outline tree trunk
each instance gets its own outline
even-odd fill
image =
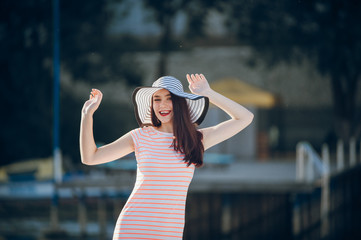
[[[163,20],[162,31],[163,29],[162,34],[159,42],[160,56],[158,64],[158,77],[162,76],[167,75],[167,65],[168,55],[170,48],[171,28],[171,17],[166,15],[165,15]]]
[[[333,99],[334,115],[335,119],[334,123],[336,136],[342,139],[346,144],[352,136],[358,139],[360,130],[357,130],[361,127],[361,123],[357,121],[356,112],[357,114],[356,104],[357,79],[343,79],[336,74],[331,78]]]

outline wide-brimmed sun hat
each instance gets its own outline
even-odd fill
[[[209,103],[209,99],[206,97],[189,93],[184,92],[183,87],[181,83],[177,78],[170,76],[165,76],[156,80],[152,85],[152,87],[137,87],[133,92],[132,97],[132,101],[133,101],[136,119],[140,126],[152,124],[151,117],[151,105],[152,97],[154,93],[161,89],[165,89],[174,94],[180,97],[185,98],[189,108],[191,121],[199,125],[203,121],[208,109]]]

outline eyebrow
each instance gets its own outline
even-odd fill
[[[158,97],[162,97],[158,95],[154,95],[153,97],[157,98]],[[167,94],[167,95],[164,96],[166,97],[171,96],[171,94]]]

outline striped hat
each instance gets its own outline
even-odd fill
[[[152,97],[154,93],[161,89],[165,89],[174,94],[178,96],[186,99],[189,108],[191,120],[194,123],[199,124],[203,121],[208,109],[209,103],[209,99],[203,96],[192,94],[184,92],[183,87],[180,81],[174,77],[170,76],[165,76],[160,78],[153,83],[152,87],[137,87],[134,91],[132,95],[132,100],[134,105],[136,120],[140,126],[152,124],[151,117],[151,103]]]

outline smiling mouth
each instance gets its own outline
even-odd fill
[[[160,111],[159,113],[161,116],[165,116],[169,115],[171,111]]]

